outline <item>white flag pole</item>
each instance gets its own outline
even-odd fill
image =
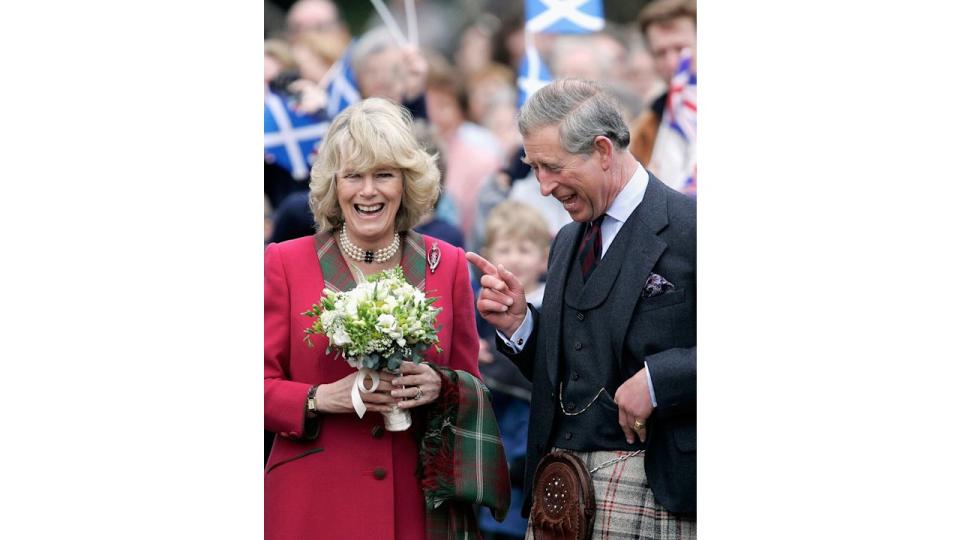
[[[410,43],[416,47],[419,47],[418,38],[418,27],[415,4],[415,0],[405,0],[405,7],[407,23],[407,31]]]
[[[384,22],[387,28],[399,45],[406,45],[407,41],[404,37],[394,18],[384,4],[382,0],[370,0]]]

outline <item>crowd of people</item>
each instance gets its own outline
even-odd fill
[[[646,466],[625,475],[652,490],[650,496],[632,484],[623,493],[640,493],[624,512],[646,517],[623,521],[609,509],[623,502],[611,489],[598,494],[597,531],[638,533],[640,538],[695,538],[695,209],[695,173],[657,180],[655,147],[670,104],[670,83],[686,60],[695,74],[696,0],[654,0],[639,3],[630,24],[607,21],[601,30],[576,34],[528,33],[521,2],[482,2],[459,12],[440,2],[416,2],[418,31],[399,36],[391,20],[405,22],[405,2],[393,2],[358,30],[350,30],[337,3],[330,0],[297,0],[264,36],[264,98],[289,104],[291,114],[313,119],[325,130],[310,147],[281,156],[265,145],[264,210],[267,269],[265,292],[265,409],[266,525],[268,538],[299,538],[322,522],[327,537],[424,537],[444,537],[418,494],[418,447],[412,439],[385,432],[371,417],[356,419],[350,395],[351,375],[345,362],[315,366],[316,352],[290,347],[302,337],[290,322],[303,305],[318,301],[326,285],[343,291],[355,285],[350,271],[336,267],[348,251],[369,255],[349,262],[371,272],[398,265],[444,299],[443,353],[428,358],[437,368],[410,364],[361,398],[375,412],[401,398],[409,409],[436,410],[443,385],[458,384],[446,369],[478,378],[487,387],[502,446],[510,508],[479,500],[444,518],[496,540],[525,538],[537,463],[553,448],[573,451],[592,468],[646,451]],[[570,300],[571,289],[593,294],[599,283],[627,279],[599,266],[591,282],[557,270],[556,257],[584,250],[596,249],[585,268],[604,259],[636,269],[638,308]],[[522,102],[518,77],[532,46],[556,81]],[[358,94],[352,105],[338,113],[330,85],[349,68]],[[609,366],[589,367],[608,350],[581,351],[583,334],[621,343]],[[654,248],[636,252],[613,237],[640,238],[656,226]],[[353,497],[368,497],[370,519],[353,522]],[[564,132],[566,124],[581,117],[602,131]],[[549,371],[544,357],[559,348],[569,351],[560,367]],[[357,463],[372,470],[373,482],[356,482],[351,476]],[[572,402],[558,401],[551,388],[558,376]],[[588,171],[610,181],[591,187],[579,182]],[[629,219],[642,200],[647,217],[642,224]],[[382,461],[394,475],[384,492],[384,469],[371,465]],[[322,274],[299,270],[320,257]],[[320,444],[320,431],[348,445]],[[494,458],[488,482],[500,481]],[[597,476],[612,487],[611,468]],[[301,460],[323,452],[324,464]],[[443,263],[434,274],[432,248]],[[589,443],[570,434],[593,432]],[[565,442],[548,433],[566,433]]]

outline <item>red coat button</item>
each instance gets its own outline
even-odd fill
[[[382,480],[386,477],[387,473],[385,469],[381,467],[378,467],[374,469],[373,474],[374,478],[378,480]]]

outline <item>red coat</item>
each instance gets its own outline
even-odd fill
[[[320,259],[331,281],[339,279],[331,269],[344,266],[335,243],[328,242],[319,260],[312,236],[267,246],[265,257],[264,346],[265,360],[265,429],[278,433],[265,469],[265,539],[422,539],[424,535],[424,498],[415,475],[417,444],[410,430],[396,433],[382,431],[383,415],[369,411],[361,420],[355,413],[322,415],[318,436],[313,440],[304,439],[306,396],[311,385],[330,383],[356,371],[344,361],[324,354],[328,343],[324,336],[314,336],[312,349],[303,342],[303,331],[312,321],[302,314],[320,300],[325,284]],[[441,354],[431,347],[427,355],[428,361],[477,374],[478,343],[473,298],[464,251],[444,242],[410,232],[404,245],[403,266],[408,279],[422,271],[426,295],[440,298],[433,306],[442,308],[438,318]],[[424,256],[436,241],[441,255],[435,273],[424,267]],[[417,243],[423,251],[412,248]]]

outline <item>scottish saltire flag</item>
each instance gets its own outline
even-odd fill
[[[649,166],[650,170],[668,185],[677,190],[692,196],[696,196],[696,156],[697,122],[696,75],[693,70],[692,51],[688,49],[683,51],[676,71],[671,80],[667,99]]]
[[[522,106],[528,97],[529,97],[538,90],[553,81],[553,77],[548,68],[531,42],[528,41],[525,54],[522,60],[518,75],[518,108]]]
[[[351,55],[353,44],[351,43],[340,58],[331,68],[332,77],[326,91],[328,97],[326,112],[328,118],[332,119],[340,112],[361,99],[359,88],[351,64]]]
[[[526,0],[525,4],[526,22],[526,31],[534,33],[556,33],[575,34],[595,32],[604,29],[604,17],[602,0]]]
[[[322,139],[330,123],[321,115],[307,115],[296,112],[289,98],[284,98],[272,92],[267,92],[265,100],[264,143],[265,160],[276,164],[289,171],[294,179],[303,180],[308,177],[311,165],[310,156],[318,142]]]

